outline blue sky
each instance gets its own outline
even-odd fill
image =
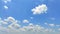
[[[60,9],[59,5],[60,7],[59,0],[56,1],[52,0],[53,1],[47,0],[42,0],[44,1],[40,0],[27,0],[23,1],[25,0],[21,0],[15,1],[17,0],[12,0],[12,1],[6,4],[2,1],[0,1],[1,3],[0,2],[1,6],[0,11],[1,9],[0,13],[0,17],[5,18],[9,16],[11,16],[18,20],[21,20],[26,19],[31,20],[30,17],[34,17],[33,22],[35,21],[39,22],[43,22],[48,21],[49,22],[50,20],[50,23],[55,22],[53,23],[59,24],[60,20],[59,22],[60,18],[59,12],[60,14],[59,10],[60,12],[59,8]],[[33,15],[31,9],[41,4],[46,4],[48,8],[47,13],[48,14],[43,14]],[[5,5],[6,5],[10,8],[7,10],[6,10],[2,7]],[[55,18],[57,20],[55,21],[51,21],[50,18]],[[59,23],[56,23],[57,22]]]
[[[60,0],[15,0],[7,1],[7,3],[4,2],[4,0],[0,0],[0,18],[2,18],[2,20],[7,19],[9,18],[7,17],[12,17],[17,20],[20,21],[21,21],[21,23],[19,24],[26,25],[29,23],[26,24],[22,23],[23,22],[22,21],[26,20],[26,22],[32,23],[36,25],[37,24],[45,27],[49,27],[45,25],[48,24],[53,24],[54,25],[55,23],[55,27],[57,25],[60,25]],[[43,13],[39,14],[41,13],[37,14],[39,13],[32,14],[35,12],[33,12],[34,10],[32,9],[38,9],[35,7],[39,7],[39,5],[42,6],[44,4],[45,7],[47,7],[46,13],[47,12],[46,14],[43,8]],[[32,10],[33,10],[33,11],[32,12]],[[59,26],[59,27],[60,27],[60,26]]]

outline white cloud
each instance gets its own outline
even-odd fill
[[[43,24],[45,24],[45,25],[53,27],[57,25],[53,24],[48,24],[47,22]]]
[[[8,17],[7,19],[1,20],[0,21],[1,26],[3,25],[7,25],[9,26],[7,27],[12,29],[13,28],[19,28],[21,26],[17,23],[19,22],[12,17]],[[10,21],[11,23],[12,24],[8,25],[9,24]]]
[[[33,26],[33,23],[29,23],[29,26]]]
[[[9,24],[7,22],[1,19],[0,21],[0,25],[3,24]]]
[[[1,18],[0,21],[1,24],[1,21],[8,22],[6,23],[11,22],[13,22],[7,26],[9,27],[2,27],[0,24],[0,31],[4,31],[3,33],[5,34],[4,32],[8,32],[6,33],[9,34],[21,34],[19,33],[24,34],[48,34],[46,33],[51,34],[51,33],[54,34],[51,32],[56,31],[54,29],[50,28],[51,29],[47,28],[46,28],[42,26],[38,25],[34,25],[33,23],[30,23],[26,26],[22,26],[21,28],[21,24],[18,24],[18,20],[17,20],[12,17],[7,17],[9,18],[2,20]],[[53,24],[48,24],[48,25],[52,26],[56,26]],[[59,27],[57,30],[60,30]],[[5,24],[5,23],[4,22],[4,24]],[[54,32],[54,33],[55,33],[56,32]]]
[[[11,0],[3,0],[3,2],[7,4],[9,2],[11,2]]]
[[[40,5],[32,9],[33,14],[39,14],[46,13],[47,9],[47,6],[45,4],[41,4],[43,5]]]
[[[54,27],[56,25],[54,24],[49,24],[49,26]]]
[[[20,25],[16,23],[17,24],[12,24],[8,26],[8,28],[13,29],[19,29],[20,27]]]
[[[12,22],[16,22],[16,20],[12,17],[8,17],[7,20]]]
[[[29,21],[25,19],[24,21],[23,19],[23,23],[29,23]]]
[[[4,8],[5,9],[7,10],[8,8],[9,7],[5,5]]]

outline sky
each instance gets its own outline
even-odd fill
[[[23,34],[29,34],[27,33],[34,34],[59,34],[60,32],[60,0],[0,0],[0,33],[2,34],[21,34],[19,33]],[[4,32],[5,33],[3,33],[3,32]],[[17,32],[18,33],[16,33],[16,32]],[[23,33],[23,32],[24,32],[25,33]]]

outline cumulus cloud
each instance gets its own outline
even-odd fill
[[[1,27],[2,25],[8,25],[8,26],[5,26],[10,28],[19,28],[21,26],[18,24],[18,21],[16,20],[13,17],[8,17],[7,19],[4,19],[4,20],[0,20]],[[11,22],[11,24],[8,23]],[[9,25],[8,24],[9,24]]]
[[[29,23],[29,21],[25,19],[24,21],[23,19],[23,23]]]
[[[16,22],[18,22],[12,17],[8,17],[7,20],[15,23]]]
[[[46,5],[44,4],[40,5],[38,5],[38,6],[32,9],[33,14],[39,14],[46,13],[47,9],[48,9]]]
[[[18,20],[16,20],[15,18],[12,17],[8,17],[7,19],[4,19],[3,20],[0,18],[0,23],[1,25],[0,25],[0,33],[2,33],[2,34],[51,34],[52,33],[52,34],[56,32],[54,32],[55,30],[51,28],[49,29],[49,28],[45,28],[46,27],[40,26],[40,25],[34,25],[33,23],[29,23],[27,26],[23,26],[21,27],[21,24],[18,24]],[[51,26],[55,26],[54,24],[50,24]],[[7,26],[5,26],[3,27],[4,24],[7,25]],[[11,22],[11,24],[8,23]],[[60,30],[59,28],[57,30]],[[7,24],[9,24],[8,26]],[[7,22],[5,23],[5,22]],[[2,21],[3,21],[3,22]],[[46,23],[47,24],[47,23]]]

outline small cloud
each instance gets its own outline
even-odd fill
[[[9,2],[11,2],[11,0],[3,0],[3,2],[7,4]]]
[[[48,23],[46,22],[43,24],[48,25]]]
[[[34,17],[29,17],[32,19],[34,19]]]
[[[53,17],[49,19],[54,20],[56,19]]]
[[[45,4],[41,4],[43,5],[40,5],[32,9],[33,14],[39,14],[46,13],[47,9],[47,6]]]
[[[7,10],[8,8],[9,7],[5,5],[4,8],[5,9]]]
[[[25,19],[24,21],[23,19],[23,23],[29,23],[29,21]]]
[[[53,24],[48,24],[47,22],[43,24],[45,24],[45,25],[53,27],[57,25]]]
[[[54,24],[49,24],[49,26],[54,27],[56,25]]]
[[[33,26],[33,23],[29,23],[29,26]]]

